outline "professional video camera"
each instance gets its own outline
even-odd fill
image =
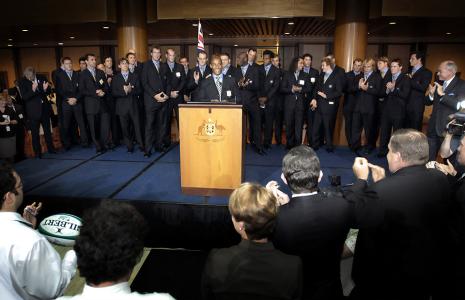
[[[465,134],[465,100],[461,100],[463,101],[458,102],[457,106],[458,112],[450,115],[449,118],[451,122],[448,123],[446,128],[448,133],[459,136]]]

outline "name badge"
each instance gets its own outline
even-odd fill
[[[181,77],[181,76],[180,72],[176,72],[176,76],[177,78]]]
[[[305,83],[305,81],[303,80],[299,80],[299,85],[304,85]]]
[[[311,83],[314,83],[315,81],[315,77],[311,77],[310,79]]]
[[[227,97],[231,97],[232,95],[232,94],[231,90],[227,90],[226,93]]]
[[[373,86],[369,86],[369,88],[373,88]]]
[[[329,102],[330,105],[334,105],[334,102]]]
[[[19,114],[18,117],[21,119],[23,119],[23,114]]]
[[[331,84],[327,87],[332,88],[333,86]]]
[[[270,84],[273,84],[274,81],[272,80],[270,80]]]
[[[99,83],[102,85],[104,83],[103,79],[100,79]]]
[[[9,132],[11,131],[10,126],[6,126],[6,131]]]

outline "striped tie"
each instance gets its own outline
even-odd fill
[[[220,102],[221,100],[221,94],[222,88],[222,84],[220,80],[220,76],[216,76],[215,83],[218,91],[219,97]]]

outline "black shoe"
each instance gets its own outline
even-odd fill
[[[264,149],[269,150],[271,148],[270,144],[264,144]]]
[[[131,153],[131,155],[134,151],[134,149],[135,148],[131,147],[127,149],[127,153]]]
[[[326,147],[326,151],[329,153],[333,153],[334,152],[334,148],[332,147]]]
[[[255,151],[257,154],[262,155],[260,156],[266,155],[266,151],[265,153],[264,149],[260,148],[256,148]]]
[[[48,152],[50,154],[57,154],[58,152],[53,148],[51,149],[49,149]]]
[[[36,154],[34,158],[37,159],[42,159],[42,154],[40,153],[38,154]]]
[[[151,152],[144,152],[144,156],[145,158],[149,158],[151,156]]]

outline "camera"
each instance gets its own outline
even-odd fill
[[[458,112],[448,117],[453,122],[449,122],[446,128],[448,133],[453,135],[460,136],[464,134],[465,134],[465,112]]]

